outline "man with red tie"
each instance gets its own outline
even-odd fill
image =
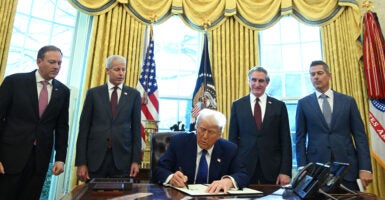
[[[250,184],[272,184],[285,185],[290,183],[291,172],[292,168],[292,153],[290,132],[287,109],[285,103],[265,94],[265,91],[270,81],[267,71],[261,67],[254,67],[248,71],[248,79],[250,90],[249,94],[233,102],[231,112],[229,130],[229,140],[237,144],[239,148],[238,154],[241,160],[246,167],[249,176],[251,177]]]
[[[58,175],[62,173],[64,169],[64,163],[66,158],[68,133],[68,114],[70,91],[65,85],[55,79],[60,70],[63,55],[60,49],[54,46],[50,45],[42,47],[38,52],[37,59],[38,69],[28,73],[20,73],[11,75],[5,78],[0,88],[0,199],[39,199],[50,161],[53,147],[55,150],[55,163],[52,169],[53,175]]]

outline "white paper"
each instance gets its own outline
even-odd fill
[[[209,193],[205,192],[205,191],[208,186],[203,184],[192,184],[188,185],[189,189],[185,188],[173,187],[174,188],[189,195],[194,196],[198,196],[217,195],[227,195],[223,192],[215,193]],[[228,194],[233,195],[252,194],[262,194],[263,192],[249,188],[243,188],[242,190],[232,189],[228,190]]]
[[[359,188],[360,192],[364,192],[364,188],[360,179],[358,179],[356,180]]]

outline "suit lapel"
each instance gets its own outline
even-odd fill
[[[314,110],[316,115],[318,119],[322,121],[325,127],[328,127],[328,124],[327,124],[322,112],[322,111],[318,102],[318,99],[316,94],[314,91],[313,95],[310,96],[311,99],[310,100],[311,107],[310,110]],[[333,116],[332,119],[333,121]]]
[[[274,109],[273,100],[272,102],[271,97],[267,96],[266,103],[266,109],[263,117],[262,124],[262,128],[264,124],[268,124],[268,122],[271,118],[272,112],[273,114],[272,110]]]
[[[127,86],[123,85],[120,97],[118,103],[116,114],[116,118],[117,117],[122,109],[123,111],[126,106],[127,106],[130,99],[130,95],[133,94],[129,92],[129,88]]]
[[[35,76],[36,70],[32,71],[34,72],[29,73],[26,77],[26,84],[23,86],[21,87],[25,87],[28,89],[26,90],[29,95],[28,96],[30,97],[30,101],[32,104],[32,108],[34,108],[35,113],[35,117],[36,115],[38,119],[39,117],[39,107],[37,89],[37,85]]]
[[[221,143],[220,138],[216,143],[212,152],[210,163],[209,172],[209,179],[210,183],[215,177],[221,177],[219,173],[220,173],[222,168],[221,164],[222,162],[222,158],[223,152],[221,147]]]

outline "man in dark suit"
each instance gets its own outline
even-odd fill
[[[86,96],[79,124],[79,130],[76,151],[76,155],[77,177],[82,181],[86,181],[91,178],[124,177],[135,177],[139,171],[139,165],[141,161],[141,100],[139,92],[135,89],[127,86],[123,84],[126,72],[126,60],[123,56],[113,55],[107,58],[106,63],[106,71],[109,79],[107,83],[103,85],[89,89]],[[112,106],[113,98],[117,101],[117,107]],[[114,92],[117,97],[114,98]]]
[[[284,185],[289,184],[292,171],[292,153],[290,132],[287,109],[284,102],[280,101],[265,94],[266,87],[269,83],[270,79],[266,70],[261,67],[254,67],[248,71],[248,78],[250,89],[250,94],[243,97],[233,102],[231,112],[229,131],[229,140],[237,144],[239,148],[238,154],[240,158],[245,165],[249,176],[251,177],[250,184],[275,184]],[[259,123],[258,121],[255,117],[259,117]],[[258,111],[254,110],[258,107]]]
[[[299,100],[297,105],[296,122],[296,151],[297,163],[299,167],[304,167],[307,163],[312,162],[328,163],[329,162],[341,162],[350,164],[348,171],[342,183],[347,187],[354,190],[359,190],[355,179],[360,178],[365,188],[372,180],[370,155],[369,151],[367,138],[362,120],[355,100],[351,97],[331,90],[329,82],[331,78],[331,74],[329,70],[329,66],[323,61],[313,61],[310,66],[310,80],[317,91]],[[324,103],[321,99],[322,94],[326,94],[328,103],[331,109],[331,120],[329,125],[324,117],[322,108]]]
[[[0,199],[39,199],[40,195],[45,179],[52,151],[54,145],[55,152],[55,163],[52,169],[53,175],[60,175],[63,171],[67,152],[68,124],[68,117],[69,99],[70,93],[69,89],[55,78],[60,70],[63,55],[60,49],[54,46],[44,46],[38,51],[37,60],[38,69],[28,73],[22,73],[11,75],[5,78],[0,88],[0,181]],[[45,106],[42,106],[39,112],[39,93],[45,93]]]
[[[226,193],[231,188],[242,188],[248,185],[248,178],[246,172],[237,157],[237,149],[236,145],[226,140],[221,138],[226,121],[225,117],[222,113],[208,109],[204,109],[199,112],[196,123],[196,127],[197,133],[192,132],[187,134],[182,133],[171,137],[170,142],[165,154],[159,160],[159,162],[154,172],[154,179],[158,184],[170,185],[178,187],[183,187],[187,184],[199,183],[211,183],[205,192],[216,193],[222,189]],[[202,181],[198,180],[200,162],[206,162],[208,167]],[[205,158],[201,160],[203,151],[206,153]]]

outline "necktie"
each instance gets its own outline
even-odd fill
[[[119,87],[115,86],[113,91],[111,95],[111,100],[110,104],[111,104],[112,117],[114,118],[116,113],[117,107],[117,103],[118,105],[117,100],[118,99],[117,95],[118,97],[117,92],[117,88]]]
[[[41,92],[40,90],[39,99],[39,116],[41,117],[43,114],[48,104],[48,92],[47,87],[48,81],[46,80],[42,81],[40,81],[43,86]]]
[[[208,165],[206,159],[207,150],[203,149],[202,152],[202,154],[200,160],[197,174],[196,181],[197,184],[202,184],[207,183]]]
[[[260,129],[262,124],[262,119],[261,114],[262,116],[261,112],[261,108],[259,104],[259,98],[256,98],[255,104],[254,107],[254,118],[258,129]]]
[[[328,97],[327,95],[323,94],[322,95],[321,93],[320,98],[323,99],[322,107],[322,111],[325,119],[329,127],[330,127],[331,119],[332,114],[330,105],[327,99]]]

